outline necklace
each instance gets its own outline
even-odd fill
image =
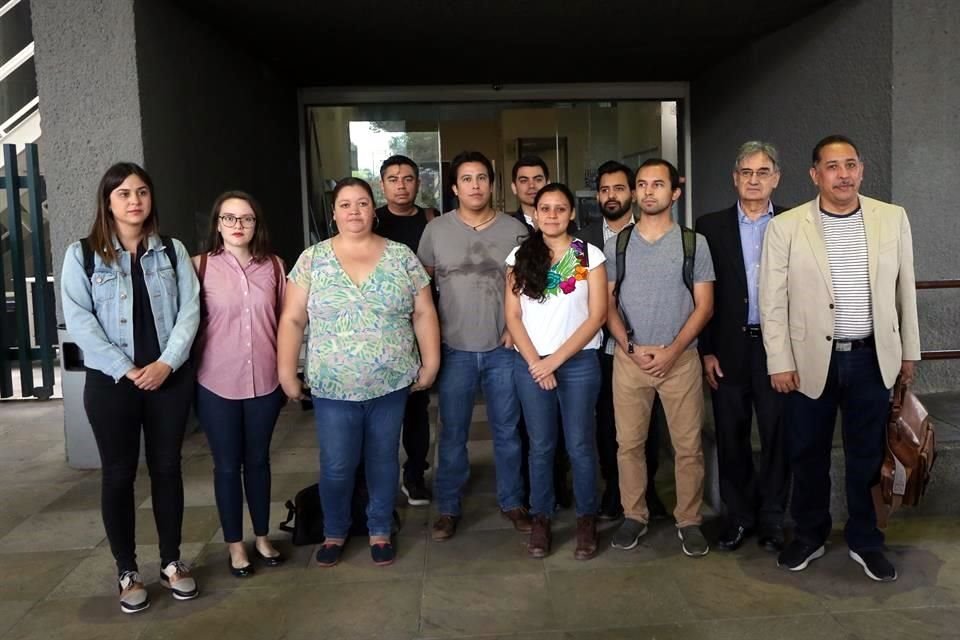
[[[473,225],[464,221],[462,216],[458,211],[457,215],[466,225],[471,227],[474,231],[478,231],[480,227],[485,225],[494,220],[497,214],[495,211],[492,216],[475,225]]]

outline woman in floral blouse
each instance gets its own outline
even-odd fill
[[[530,439],[529,461],[533,526],[527,550],[533,558],[548,555],[551,543],[550,518],[555,502],[552,470],[558,441],[558,424],[562,423],[563,434],[572,469],[577,519],[575,558],[585,560],[593,557],[597,550],[596,522],[596,462],[594,410],[601,380],[597,350],[601,344],[601,330],[607,314],[607,283],[602,250],[570,235],[567,228],[574,215],[574,197],[564,185],[553,183],[541,189],[535,199],[534,219],[538,229],[508,256],[505,312],[507,325],[516,346],[515,378]]]
[[[440,353],[439,328],[427,274],[415,255],[404,245],[374,235],[374,199],[371,188],[363,179],[345,178],[333,190],[334,218],[339,234],[304,250],[290,273],[278,338],[278,365],[280,381],[287,396],[296,399],[302,394],[296,366],[305,328],[309,323],[305,375],[313,396],[317,433],[321,451],[320,495],[324,516],[325,541],[315,555],[320,566],[333,566],[339,560],[350,526],[350,506],[357,466],[363,461],[369,493],[367,521],[372,559],[379,565],[391,564],[396,556],[391,540],[393,510],[399,474],[398,448],[407,392],[431,387],[439,367]]]

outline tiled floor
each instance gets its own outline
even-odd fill
[[[182,555],[194,565],[202,593],[194,602],[175,602],[157,585],[158,561],[147,477],[138,479],[138,556],[154,602],[148,611],[134,616],[120,614],[116,599],[113,565],[99,516],[99,473],[69,469],[63,461],[62,404],[55,402],[0,405],[0,639],[86,639],[221,638],[225,640],[319,638],[511,638],[515,640],[604,639],[858,639],[960,638],[960,517],[898,518],[889,531],[890,552],[901,573],[896,584],[872,584],[848,557],[838,531],[825,557],[798,575],[776,569],[774,558],[751,544],[733,555],[716,552],[696,561],[682,556],[672,524],[658,522],[636,550],[622,553],[609,548],[610,527],[602,533],[602,553],[591,562],[573,561],[572,513],[559,514],[553,554],[542,561],[526,558],[524,540],[496,513],[490,443],[480,423],[470,447],[474,466],[461,530],[453,540],[440,544],[428,540],[432,509],[399,508],[404,523],[398,539],[399,562],[388,568],[373,567],[363,540],[352,540],[340,566],[322,570],[312,563],[312,548],[293,548],[279,531],[272,535],[291,560],[279,569],[262,568],[251,580],[230,577],[212,492],[211,462],[203,435],[191,434],[184,448],[185,513]],[[316,479],[317,453],[310,415],[292,406],[284,411],[273,445],[273,527],[283,513],[282,502]]]

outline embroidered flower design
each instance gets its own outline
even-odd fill
[[[569,295],[575,291],[577,282],[587,279],[589,273],[586,243],[579,239],[573,241],[559,262],[551,267],[547,275],[547,282],[545,290],[545,296],[564,294]]]
[[[552,291],[554,294],[561,281],[561,277],[560,274],[556,272],[552,267],[548,272],[547,277],[546,290],[548,294]]]

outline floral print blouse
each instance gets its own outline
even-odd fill
[[[288,276],[290,280],[307,291],[308,330],[305,378],[314,396],[335,400],[362,401],[382,396],[407,386],[415,380],[420,363],[412,322],[415,296],[430,282],[430,278],[413,252],[403,244],[388,241],[381,258],[371,274],[358,287],[339,264],[329,239],[305,249]]]

